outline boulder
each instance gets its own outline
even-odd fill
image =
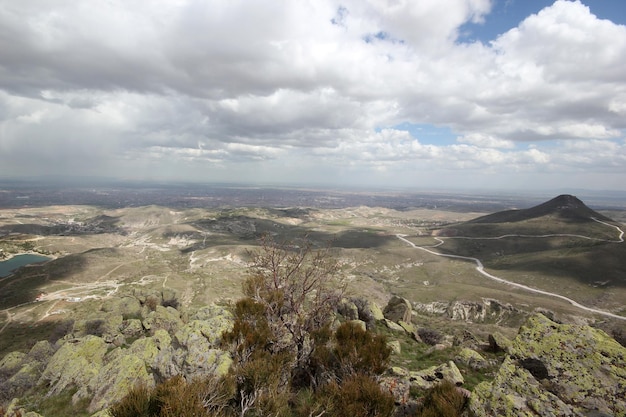
[[[447,380],[453,383],[457,386],[461,386],[464,382],[464,378],[456,365],[451,360],[448,363],[436,366],[433,366],[423,370],[410,372],[410,378],[409,378],[411,385],[424,390],[431,388],[443,380]]]
[[[27,355],[26,360],[30,361],[34,361],[42,363],[47,362],[51,356],[55,353],[56,349],[50,342],[44,340],[36,343],[30,350]]]
[[[489,362],[479,353],[472,349],[468,348],[462,348],[459,352],[455,358],[455,362],[457,363],[466,365],[475,370],[482,369],[489,366]]]
[[[500,352],[507,352],[511,345],[511,341],[505,336],[498,332],[494,332],[488,336],[488,341],[490,350],[495,353]]]
[[[403,332],[405,331],[404,328],[395,322],[392,321],[388,319],[384,319],[384,323],[390,330],[394,331]]]
[[[101,368],[96,376],[90,380],[87,387],[80,387],[73,397],[73,401],[90,397],[93,393],[93,398],[88,408],[91,413],[107,407],[119,401],[136,385],[144,385],[148,387],[154,386],[154,379],[148,373],[143,359],[124,349],[117,348],[109,353],[105,358],[106,364]]]
[[[104,356],[107,350],[107,345],[102,338],[90,335],[80,339],[69,340],[61,346],[57,352],[51,358],[41,376],[40,383],[48,384],[50,387],[47,395],[54,395],[58,394],[66,388],[72,385],[79,387],[86,386],[92,378],[96,376],[102,366]]]
[[[382,320],[385,318],[383,312],[379,306],[375,302],[368,300],[367,301],[364,308],[366,310],[366,314],[367,314],[372,317],[373,320],[378,321]]]
[[[158,380],[164,380],[180,373],[180,368],[178,365],[182,360],[184,353],[182,349],[176,350],[172,345],[172,339],[165,329],[158,329],[153,336],[137,339],[128,349],[129,353],[133,354],[143,360],[147,368],[154,376]]]
[[[163,329],[169,332],[174,332],[181,327],[183,323],[180,317],[180,313],[175,309],[171,307],[165,307],[158,305],[155,310],[148,313],[146,318],[142,322],[144,328],[151,331],[153,333],[159,329]]]
[[[127,337],[141,337],[144,333],[144,328],[141,320],[137,319],[126,319],[120,326],[121,334]]]
[[[21,367],[22,363],[26,356],[26,354],[22,352],[11,352],[5,355],[1,361],[0,359],[0,370],[4,373],[8,373],[11,371],[17,371]]]
[[[387,345],[391,350],[393,354],[401,354],[401,345],[400,341],[397,340],[387,341]]]
[[[411,305],[409,301],[403,298],[397,296],[393,296],[389,301],[383,312],[385,318],[394,322],[403,321],[409,323],[411,322],[412,310]]]
[[[597,415],[626,416],[626,368],[624,364],[626,349],[602,331],[585,325],[558,324],[538,313],[529,318],[509,347],[508,354],[492,382],[483,382],[476,387],[470,401],[470,409],[477,417],[498,416],[572,416]]]
[[[379,383],[383,392],[389,392],[393,396],[396,406],[407,404],[409,402],[410,394],[410,386],[409,382],[405,378],[394,376],[382,376]]]
[[[205,322],[207,324],[201,327],[201,332],[208,340],[212,346],[217,346],[220,342],[222,333],[231,330],[234,322],[233,314],[230,311],[223,307],[215,305],[211,305],[202,308],[194,314],[190,316],[190,321],[197,320]]]

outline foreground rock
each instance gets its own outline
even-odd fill
[[[572,325],[558,324],[537,313],[521,327],[517,337],[512,342],[508,349],[509,353],[492,382],[479,384],[472,395],[469,408],[477,416],[626,416],[626,349],[602,331],[583,325]]]
[[[174,308],[158,305],[153,308],[148,308],[132,297],[124,297],[119,300],[107,300],[100,311],[92,317],[76,321],[67,335],[54,344],[44,341],[36,343],[28,353],[12,352],[0,359],[0,399],[6,401],[13,398],[14,408],[18,411],[19,398],[36,387],[44,388],[46,397],[56,396],[70,389],[74,390],[71,402],[88,401],[88,411],[92,413],[105,408],[118,401],[134,386],[138,384],[150,387],[174,375],[181,375],[189,381],[209,375],[221,375],[227,372],[232,362],[229,352],[220,349],[221,334],[233,326],[233,316],[226,308],[214,305],[206,306],[190,314],[182,314]],[[124,315],[133,317],[124,320]]]
[[[410,323],[412,318],[412,309],[411,305],[409,301],[403,298],[397,296],[393,296],[389,301],[387,305],[383,311],[384,317],[389,320],[396,323],[402,321]]]

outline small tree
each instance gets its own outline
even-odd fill
[[[271,237],[265,236],[261,241],[261,249],[253,257],[250,266],[250,274],[244,284],[244,294],[265,308],[265,315],[273,336],[272,352],[294,351],[295,359],[294,372],[301,372],[306,369],[313,349],[312,334],[325,326],[332,320],[335,307],[344,295],[344,285],[337,278],[338,264],[328,249],[315,250],[309,240],[303,239],[300,246],[292,244],[278,244]]]

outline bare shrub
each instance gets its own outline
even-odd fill
[[[145,304],[150,310],[151,311],[155,311],[157,306],[159,305],[160,301],[159,297],[153,295],[149,295],[146,299]]]
[[[153,415],[156,410],[156,405],[153,396],[152,390],[143,385],[137,385],[128,392],[128,394],[117,403],[110,407],[109,412],[112,417],[149,417]]]
[[[321,394],[329,399],[331,415],[337,417],[364,417],[377,416],[381,417],[392,416],[394,409],[394,398],[389,392],[383,392],[377,382],[371,377],[361,374],[357,374],[346,379],[341,384],[335,383],[328,384]]]
[[[261,249],[253,254],[250,266],[250,274],[244,283],[244,291],[245,295],[264,307],[268,325],[272,335],[271,351],[276,352],[291,350],[295,355],[295,372],[300,372],[307,367],[312,350],[312,333],[328,324],[332,320],[335,307],[342,298],[344,291],[342,283],[337,281],[338,264],[328,249],[315,250],[307,239],[302,240],[299,245],[285,243],[280,245],[266,235],[261,241]]]
[[[445,380],[428,390],[424,398],[422,406],[416,415],[422,417],[459,417],[461,416],[467,400],[463,394],[459,391],[453,382]]]

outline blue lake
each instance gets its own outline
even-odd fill
[[[11,274],[15,270],[23,266],[35,263],[47,261],[52,259],[41,255],[29,254],[21,254],[23,255],[18,255],[8,260],[0,262],[0,277],[5,277]]]

